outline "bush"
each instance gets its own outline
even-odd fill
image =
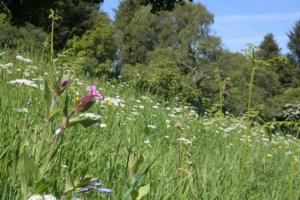
[[[0,47],[3,48],[21,48],[24,50],[30,50],[41,49],[42,46],[43,48],[43,44],[46,40],[47,34],[40,29],[28,23],[24,26],[20,27],[13,26],[9,23],[4,14],[0,14],[0,28],[1,32],[0,37]]]
[[[149,61],[147,65],[139,64],[133,66],[131,65],[125,65],[122,74],[125,78],[130,79],[134,86],[141,90],[146,90],[149,92],[160,96],[167,100],[176,97],[180,98],[189,102],[196,103],[200,98],[200,94],[194,85],[190,76],[182,73],[176,64],[172,56],[173,54],[167,49],[157,49],[157,50],[148,54],[148,61]]]
[[[103,15],[104,16],[99,16],[99,25],[90,30],[86,31],[80,38],[76,36],[70,40],[68,42],[69,51],[76,55],[76,62],[82,66],[84,71],[93,75],[95,75],[98,73],[102,74],[105,70],[106,72],[109,64],[102,64],[104,63],[108,63],[114,58],[115,48],[112,29],[107,17]]]

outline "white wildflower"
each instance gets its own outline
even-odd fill
[[[13,66],[13,63],[8,63],[4,64],[0,64],[0,68],[1,67],[5,69],[9,68]]]
[[[39,195],[33,195],[29,197],[28,200],[43,200],[43,196]]]
[[[101,116],[93,113],[84,113],[79,115],[81,116],[80,117],[88,119],[98,120],[102,117]]]
[[[176,118],[176,115],[175,115],[171,113],[172,114],[168,114],[168,116],[172,118]]]
[[[144,144],[150,144],[150,143],[149,139],[148,139],[144,141]]]
[[[101,102],[106,103],[111,106],[117,106],[124,107],[125,105],[124,106],[125,101],[117,97],[118,98],[109,97],[105,97],[103,101]]]
[[[176,140],[179,141],[180,141],[184,143],[185,144],[192,144],[192,141],[183,137],[181,137]]]
[[[2,52],[1,54],[0,52],[0,56],[4,55],[6,52]]]
[[[25,70],[24,75],[25,77],[29,77],[30,76],[30,72],[26,71]]]
[[[28,58],[24,58],[23,56],[19,55],[18,56],[17,54],[16,59],[24,62],[31,63],[32,61],[32,60]]]
[[[33,82],[34,81],[23,79],[17,79],[15,80],[9,81],[8,84],[17,85],[23,85],[31,87],[38,88],[38,85]]]
[[[56,198],[52,195],[47,194],[45,195],[44,196],[44,200],[56,200]]]
[[[156,109],[160,108],[159,107],[155,105],[153,106],[151,107],[155,109]]]
[[[30,200],[57,200],[56,197],[55,197],[52,195],[47,194],[42,196],[43,195],[39,195],[35,194],[31,196],[27,199]]]
[[[140,110],[141,109],[144,109],[144,106],[143,105],[139,105]]]
[[[26,107],[22,108],[18,108],[14,109],[15,112],[22,113],[28,113],[28,108],[24,108]]]
[[[132,112],[130,113],[134,116],[138,116],[140,114],[137,112]]]
[[[287,151],[286,154],[287,156],[292,155],[292,152],[291,151]]]
[[[156,129],[156,126],[150,124],[148,125],[147,126],[147,127],[152,129]]]
[[[61,128],[58,128],[57,130],[56,128],[55,135],[59,135],[62,131]]]
[[[182,112],[182,108],[174,108],[174,111],[180,113],[178,112]]]
[[[102,128],[106,128],[108,126],[104,123],[101,123],[99,126]]]

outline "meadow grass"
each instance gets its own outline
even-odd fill
[[[245,118],[232,116],[218,117],[198,116],[194,108],[175,99],[170,102],[163,101],[157,97],[136,90],[126,83],[86,77],[78,77],[72,83],[69,94],[72,98],[70,105],[74,104],[74,97],[76,93],[85,94],[87,85],[96,84],[106,98],[110,97],[115,98],[109,101],[101,100],[89,111],[101,116],[101,123],[85,129],[79,126],[66,130],[62,143],[53,161],[53,167],[45,176],[53,180],[53,184],[47,188],[46,193],[52,194],[58,198],[62,197],[66,183],[75,181],[89,175],[98,178],[106,188],[112,188],[113,192],[109,194],[100,194],[96,192],[84,193],[80,195],[80,199],[132,199],[125,195],[133,185],[132,180],[139,180],[139,186],[150,184],[150,191],[142,199],[154,200],[177,199],[184,200],[197,199],[299,199],[299,140],[291,136],[283,136],[279,133],[271,135],[267,134],[259,125],[253,125],[251,137],[245,137],[246,125]],[[32,58],[32,64],[16,60],[16,53],[8,51],[0,59],[0,136],[0,199],[4,200],[17,199],[28,199],[22,195],[22,179],[34,172],[35,168],[24,171],[23,153],[27,152],[27,156],[34,159],[39,148],[47,148],[47,145],[39,146],[46,113],[44,100],[43,81],[48,64],[41,54],[23,53],[22,56]],[[9,84],[10,80],[23,79],[34,80],[38,88]],[[242,163],[244,145],[247,145],[247,160]],[[59,121],[54,121],[51,138],[59,125]],[[241,165],[244,165],[243,180],[239,175]],[[134,171],[131,166],[140,161],[140,166]],[[75,191],[66,194],[65,199],[71,199]],[[9,62],[14,64],[10,67],[3,67]]]

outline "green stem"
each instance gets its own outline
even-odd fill
[[[242,162],[240,172],[240,180],[242,180],[244,171],[245,165],[248,155],[249,135],[250,137],[251,131],[251,126],[250,122],[251,122],[250,116],[251,104],[252,97],[253,85],[255,73],[256,67],[254,59],[253,61],[253,67],[251,75],[250,83],[249,87],[248,104],[247,120],[246,121],[247,126],[245,136],[246,141],[244,147]]]

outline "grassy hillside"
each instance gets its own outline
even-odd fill
[[[100,118],[100,122],[88,128],[77,126],[67,128],[63,134],[61,143],[46,169],[42,169],[59,133],[55,134],[59,128],[63,112],[58,113],[51,126],[44,132],[47,114],[44,82],[47,78],[48,64],[41,54],[23,54],[22,58],[15,53],[0,51],[0,137],[0,199],[26,199],[33,194],[52,194],[58,199],[70,199],[75,196],[81,199],[159,199],[163,200],[172,199],[188,200],[195,199],[299,199],[299,169],[299,139],[278,134],[268,135],[260,125],[253,125],[247,142],[245,119],[232,117],[229,113],[226,117],[199,117],[193,107],[179,102],[175,99],[171,102],[165,102],[154,96],[134,90],[128,83],[114,82],[83,77],[73,77],[69,90],[63,93],[58,105],[63,107],[65,96],[70,96],[69,109],[76,105],[76,99],[87,94],[86,88],[95,83],[98,91],[104,95],[104,99],[98,101],[86,112],[98,115],[87,117]],[[94,180],[101,181],[104,187],[114,191],[98,192],[90,185]],[[83,187],[88,187],[92,191],[83,192]],[[20,85],[20,78],[33,81],[23,81]],[[78,116],[83,113],[74,113]]]

